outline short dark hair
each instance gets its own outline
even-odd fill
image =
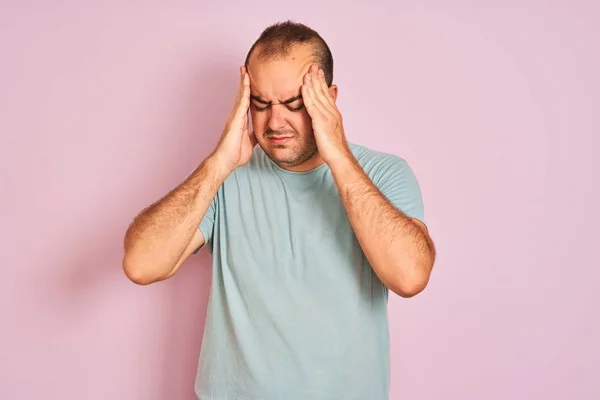
[[[299,44],[312,44],[313,56],[320,67],[324,72],[327,85],[331,86],[333,79],[333,58],[329,47],[323,38],[313,29],[304,24],[288,20],[288,21],[276,23],[266,28],[248,51],[245,62],[246,69],[251,56],[257,47],[261,46],[260,53],[256,55],[260,59],[267,59],[287,56],[290,52],[293,46]]]

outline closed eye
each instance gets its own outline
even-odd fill
[[[286,105],[286,106],[290,111],[295,112],[302,111],[300,110],[304,109],[304,104],[299,104],[301,105],[294,107],[290,107],[292,106]]]
[[[276,104],[277,105],[283,105],[290,111],[294,112],[298,112],[304,109],[305,107],[303,102],[303,98],[301,92],[298,95]],[[259,96],[250,94],[251,103],[256,111],[261,112],[268,110],[272,107],[272,103],[267,101],[263,99]]]
[[[271,107],[270,105],[262,106],[262,105],[260,106],[254,103],[252,103],[252,105],[254,108],[256,110],[260,112],[264,111],[270,108]]]
[[[260,105],[260,106],[255,103],[252,103],[252,105],[256,111],[261,112],[265,111],[271,108],[271,105]],[[291,106],[286,104],[285,107],[289,110],[293,112],[298,112],[304,109],[304,104],[300,104],[293,107]]]
[[[303,100],[301,96],[297,96],[297,97],[284,102],[285,106],[291,111],[296,112],[301,110],[305,107],[304,106]]]

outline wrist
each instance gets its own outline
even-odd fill
[[[333,173],[340,173],[352,169],[357,165],[357,161],[350,149],[346,147],[336,152],[325,161],[329,166]]]
[[[340,192],[344,194],[349,190],[356,187],[364,188],[364,185],[370,181],[367,176],[362,167],[358,161],[351,152],[350,153],[336,158],[329,165],[331,172]]]
[[[235,168],[230,162],[223,157],[221,157],[219,153],[215,151],[207,157],[206,162],[208,169],[212,171],[216,177],[220,180],[224,180],[232,173]]]

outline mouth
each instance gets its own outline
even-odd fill
[[[271,136],[267,138],[272,142],[278,144],[279,144],[283,143],[292,138],[292,136]]]

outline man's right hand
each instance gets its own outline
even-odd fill
[[[234,108],[228,119],[219,142],[212,154],[199,165],[179,186],[139,213],[128,229],[124,241],[125,250],[122,264],[127,278],[139,284],[147,284],[166,279],[173,275],[190,255],[204,244],[206,239],[198,228],[224,179],[236,168],[248,162],[251,158],[256,141],[248,129],[248,109],[250,105],[250,79],[243,66],[240,70],[240,85]]]
[[[248,109],[250,105],[250,85],[249,76],[244,66],[240,67],[240,83],[237,96],[234,107],[227,121],[219,142],[213,154],[215,159],[229,172],[242,165],[248,162],[251,158],[256,141],[254,134],[249,132],[248,127]]]

